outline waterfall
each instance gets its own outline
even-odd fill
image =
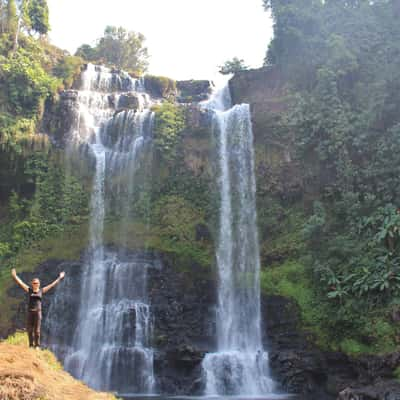
[[[218,274],[217,341],[217,352],[206,354],[202,365],[206,381],[206,395],[259,395],[273,392],[275,385],[269,374],[268,353],[263,349],[261,333],[260,290],[260,266],[256,208],[256,187],[255,183],[253,139],[249,105],[245,104],[231,106],[231,102],[228,85],[202,105],[213,113],[213,130],[217,139],[219,167],[218,186],[220,195],[219,234],[216,255]]]
[[[77,314],[77,325],[72,339],[66,348],[57,347],[57,343],[50,344],[56,354],[62,354],[65,368],[72,374],[96,389],[135,393],[150,393],[154,392],[153,351],[150,345],[152,325],[152,316],[147,294],[147,271],[150,263],[143,257],[107,249],[103,242],[107,203],[108,198],[112,195],[120,216],[119,231],[120,243],[125,244],[128,218],[135,188],[135,176],[147,147],[151,141],[153,114],[150,109],[151,102],[141,83],[120,72],[116,73],[106,68],[89,64],[82,75],[81,89],[78,93],[78,107],[76,121],[70,136],[68,145],[70,153],[85,150],[93,160],[94,171],[90,207],[89,247],[86,254],[84,268],[82,273],[80,293],[71,294],[79,297],[79,310]],[[57,338],[60,328],[60,324],[49,327],[50,335]],[[56,315],[60,301],[56,298],[48,313]],[[136,103],[135,109],[124,107],[127,96]]]

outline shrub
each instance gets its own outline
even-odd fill
[[[54,66],[53,71],[54,75],[62,80],[64,88],[70,88],[72,85],[75,79],[79,74],[81,70],[81,66],[83,65],[83,61],[80,57],[70,56],[65,56]]]
[[[155,113],[154,132],[155,138],[154,142],[156,147],[159,151],[161,156],[167,161],[171,161],[175,158],[179,139],[179,135],[183,130],[185,126],[185,120],[183,110],[179,107],[169,102],[165,102],[152,108]]]

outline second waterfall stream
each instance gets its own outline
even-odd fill
[[[249,105],[245,104],[232,106],[228,84],[221,90],[216,92],[210,100],[203,103],[203,107],[213,113],[213,129],[218,149],[219,226],[218,241],[216,248],[216,256],[218,275],[217,336],[217,351],[206,355],[202,364],[205,377],[205,395],[258,395],[272,393],[276,385],[270,376],[268,362],[268,353],[263,349],[261,331],[260,292],[260,266],[256,206],[256,188],[254,168],[253,136]]]

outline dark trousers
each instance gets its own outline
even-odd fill
[[[29,346],[31,347],[36,346],[40,346],[40,336],[41,322],[42,316],[41,311],[30,311],[32,310],[28,311],[27,322],[27,330],[29,341]]]

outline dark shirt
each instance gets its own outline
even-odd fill
[[[33,291],[30,287],[29,290],[28,297],[29,295],[28,304],[28,310],[31,311],[41,311],[42,291],[42,289],[41,289],[37,292],[33,292]]]

